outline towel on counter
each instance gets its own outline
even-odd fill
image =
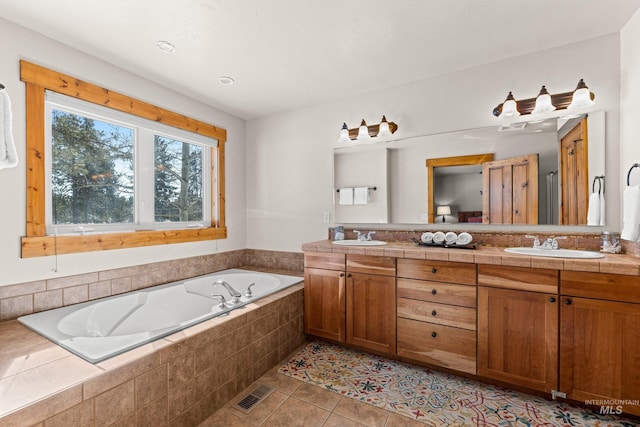
[[[606,225],[605,222],[605,217],[606,219],[605,212],[605,202],[604,193],[600,194],[600,218],[599,225],[603,226]]]
[[[421,236],[421,241],[425,243],[432,243],[433,241],[434,233],[432,232],[423,232]]]
[[[370,200],[369,195],[369,188],[367,187],[355,187],[354,190],[353,203],[356,204],[368,204]]]
[[[466,245],[471,243],[472,241],[472,237],[469,233],[465,232],[463,232],[458,235],[456,243],[458,245]]]
[[[450,231],[445,234],[445,243],[448,245],[455,245],[458,237],[456,233]]]
[[[441,231],[438,231],[434,233],[433,238],[433,242],[437,244],[443,244],[445,240],[445,233]]]
[[[587,226],[596,226],[600,225],[601,202],[601,198],[599,193],[592,192],[589,198],[587,220]]]
[[[17,165],[18,161],[15,144],[12,132],[12,121],[11,102],[6,90],[2,89],[0,92],[0,169],[13,167]]]
[[[340,188],[339,191],[339,204],[342,205],[351,205],[353,204],[354,194],[354,189],[352,188]]]
[[[638,241],[640,222],[640,186],[627,186],[623,193],[623,226],[621,234],[622,239],[633,241]]]

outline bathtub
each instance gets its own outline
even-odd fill
[[[256,300],[303,281],[301,277],[273,274],[236,269],[231,269],[105,298],[20,317],[17,321],[91,363],[96,363],[126,351],[176,332],[193,325],[242,307]],[[223,285],[215,282],[222,280],[226,282],[241,295],[238,302],[233,303],[231,294]],[[226,300],[226,306],[221,306],[221,299],[211,295],[222,295]],[[251,295],[246,294],[249,287]]]

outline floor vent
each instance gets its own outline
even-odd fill
[[[248,394],[240,399],[233,407],[245,413],[249,413],[256,406],[270,394],[274,391],[274,388],[266,385],[261,384]]]

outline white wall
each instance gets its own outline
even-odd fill
[[[343,122],[355,128],[363,117],[369,123],[376,123],[384,115],[400,127],[394,137],[400,138],[494,125],[499,122],[491,113],[494,107],[503,101],[509,90],[518,98],[535,97],[543,83],[553,93],[573,90],[581,77],[596,95],[597,104],[592,110],[606,110],[607,173],[614,178],[620,163],[619,131],[620,127],[620,38],[618,33],[583,42],[564,46],[436,77],[303,109],[254,120],[247,123],[247,166],[248,248],[299,251],[302,243],[326,238],[328,223],[322,223],[323,213],[332,210],[332,184],[331,151]],[[607,229],[619,229],[619,218],[620,184],[615,178],[607,182],[607,205],[614,207],[607,212]],[[539,226],[541,231],[554,230],[553,226]],[[595,231],[584,227],[574,227],[575,231]]]
[[[200,255],[245,248],[246,244],[245,165],[245,121],[205,105],[129,72],[44,37],[0,18],[0,38],[3,42],[0,51],[0,82],[4,84],[12,102],[14,138],[16,142],[20,163],[16,168],[0,170],[0,285],[10,284],[100,270]],[[169,245],[71,255],[25,259],[20,259],[20,239],[25,233],[26,202],[25,167],[25,94],[24,85],[19,79],[19,62],[21,58],[163,107],[226,129],[228,134],[226,149],[226,196],[228,236],[226,240]]]
[[[620,89],[621,95],[621,139],[620,172],[619,181],[621,186],[625,186],[627,172],[634,163],[640,163],[640,10],[638,10],[621,31],[621,85]],[[640,184],[640,169],[634,169],[631,175],[630,184],[635,185]]]

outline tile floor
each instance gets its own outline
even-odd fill
[[[287,358],[273,368],[202,423],[198,427],[252,427],[256,426],[283,427],[408,427],[424,427],[424,425],[408,418],[337,394],[275,372]],[[244,395],[255,388],[256,384],[266,384],[276,389],[270,395],[246,414],[232,407]]]

